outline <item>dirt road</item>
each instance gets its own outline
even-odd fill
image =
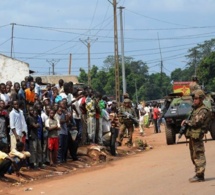
[[[209,141],[205,144],[206,150],[207,165],[206,170],[206,182],[190,184],[187,180],[194,175],[194,169],[189,156],[189,150],[185,143],[181,143],[176,145],[167,146],[165,143],[165,133],[155,134],[149,134],[145,138],[150,144],[154,146],[153,150],[148,151],[127,157],[120,160],[110,162],[97,168],[73,175],[62,176],[52,179],[37,183],[31,183],[19,188],[11,188],[9,194],[24,195],[22,194],[34,195],[38,194],[51,195],[69,195],[73,194],[82,195],[88,194],[91,195],[128,195],[132,194],[136,195],[143,194],[149,195],[160,194],[182,195],[201,194],[211,195],[215,193],[215,157],[214,155],[215,141]],[[26,187],[30,189],[30,191],[25,191]]]

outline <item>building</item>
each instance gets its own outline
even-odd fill
[[[18,60],[4,55],[0,54],[0,83],[5,83],[8,81],[12,81],[12,83],[17,82],[21,82],[25,77],[29,75],[29,64]]]
[[[34,79],[34,81],[36,77],[40,77],[42,78],[42,82],[44,83],[57,84],[59,83],[57,82],[61,79],[65,80],[64,81],[64,82],[68,82],[72,81],[74,84],[78,83],[78,79],[77,76],[71,75],[33,75]]]

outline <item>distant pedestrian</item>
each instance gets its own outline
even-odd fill
[[[159,117],[159,113],[160,114],[158,109],[158,105],[156,101],[154,104],[153,113],[154,128],[154,133],[158,133],[158,128],[157,121]]]

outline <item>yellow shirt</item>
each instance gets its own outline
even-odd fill
[[[5,158],[9,156],[5,153],[1,151],[0,152],[0,163],[2,163]]]
[[[26,157],[30,157],[30,153],[26,151],[24,151],[20,152],[15,149],[12,149],[10,153],[9,152],[9,156],[13,158],[14,157],[19,157],[21,159],[25,159]]]

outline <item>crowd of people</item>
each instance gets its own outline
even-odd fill
[[[101,145],[105,145],[109,146],[112,138],[112,144],[111,153],[115,156],[115,138],[113,143],[112,136],[117,137],[119,129],[119,121],[117,103],[114,101],[108,101],[107,97],[93,91],[90,87],[80,88],[73,88],[73,82],[64,82],[61,78],[57,85],[46,83],[46,90],[42,89],[42,80],[39,76],[35,80],[30,76],[25,78],[21,83],[8,81],[0,84],[0,177],[3,178],[5,173],[11,173],[16,172],[19,176],[19,171],[22,166],[27,166],[32,169],[44,168],[47,164],[51,166],[66,162],[68,158],[78,161],[77,154],[78,146],[94,143]]]
[[[122,105],[118,105],[115,100],[110,101],[104,94],[103,96],[89,87],[80,88],[74,87],[72,82],[64,82],[61,78],[57,84],[45,83],[46,88],[44,89],[40,86],[44,86],[41,77],[36,77],[35,80],[31,76],[27,76],[21,83],[8,81],[0,84],[0,177],[3,178],[5,173],[11,173],[16,172],[19,176],[19,171],[22,166],[27,166],[31,169],[36,169],[43,168],[47,165],[52,166],[67,162],[68,157],[78,161],[77,154],[78,146],[95,143],[99,145],[108,146],[112,155],[116,155],[115,147],[121,146],[126,131],[128,135],[127,146],[131,147],[133,143],[132,136],[134,129],[134,125],[137,125],[139,117],[139,124],[140,134],[144,136],[144,128],[149,126],[152,114],[154,111],[153,118],[154,123],[158,124],[156,117],[161,111],[155,112],[156,106],[152,109],[149,105],[142,104],[138,106],[138,112],[136,113],[128,94],[124,94]],[[156,125],[155,133],[159,132],[159,125]]]
[[[138,106],[137,109],[139,117],[139,131],[141,136],[144,136],[145,134],[144,128],[148,128],[151,124],[154,126],[154,133],[161,133],[161,127],[160,129],[161,124],[166,124],[163,114],[163,110],[161,107],[161,103],[160,103],[156,101],[150,102],[151,103],[142,101]]]

